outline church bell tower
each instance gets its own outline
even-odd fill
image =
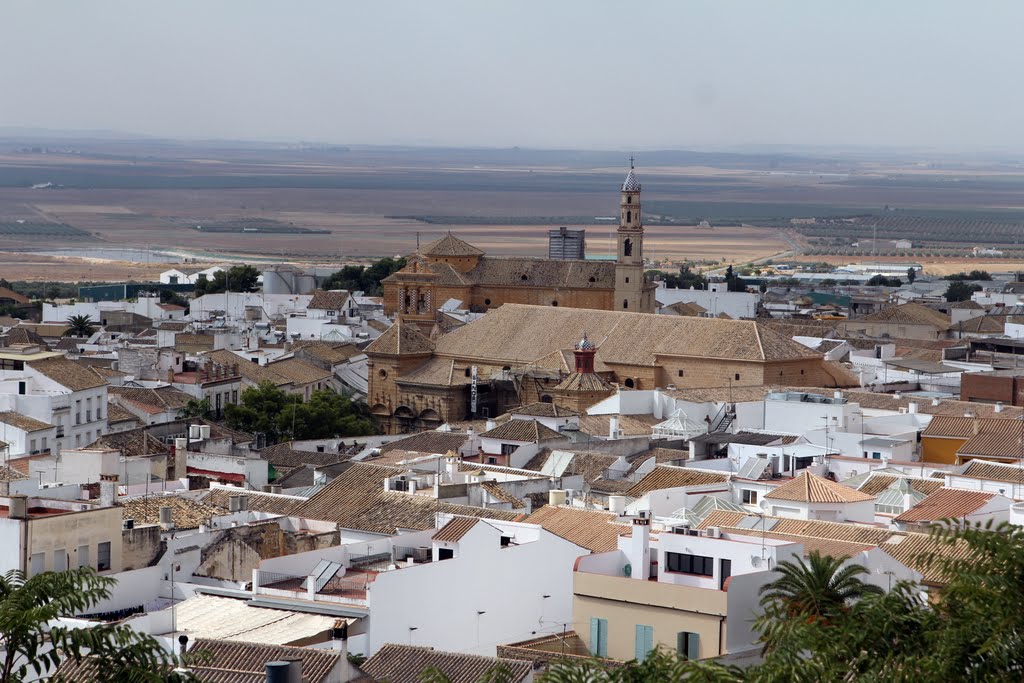
[[[620,212],[620,224],[617,232],[618,242],[615,283],[615,310],[633,312],[653,312],[651,302],[646,301],[644,283],[643,232],[640,198],[641,187],[636,178],[631,157],[629,171],[621,187]]]

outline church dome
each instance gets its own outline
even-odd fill
[[[633,169],[631,168],[624,181],[622,187],[622,191],[634,192],[640,192],[641,187],[636,177]]]
[[[582,338],[576,345],[576,350],[583,351],[589,350],[593,350],[596,348],[587,336],[585,332]]]

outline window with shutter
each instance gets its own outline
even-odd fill
[[[607,619],[591,618],[590,649],[592,654],[599,657],[607,657]]]
[[[679,632],[677,635],[677,653],[687,659],[699,660],[699,634],[691,632]]]
[[[638,661],[644,661],[653,648],[653,627],[646,625],[636,625],[635,630],[635,659]]]

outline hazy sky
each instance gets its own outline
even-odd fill
[[[410,1],[364,0],[291,1],[221,0],[142,2],[2,0],[0,10],[0,126],[111,130],[179,137],[209,137],[350,143],[614,148],[719,147],[753,144],[1024,148],[1024,2],[997,2],[773,0],[688,2],[683,0]]]

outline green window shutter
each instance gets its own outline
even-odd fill
[[[700,659],[699,634],[690,632],[687,645],[687,658],[691,660],[696,660]]]
[[[607,657],[607,619],[591,618],[591,627],[590,650],[593,655],[600,657]]]
[[[647,655],[653,648],[653,627],[646,625],[636,625],[635,630],[635,660],[640,661],[645,660]]]

